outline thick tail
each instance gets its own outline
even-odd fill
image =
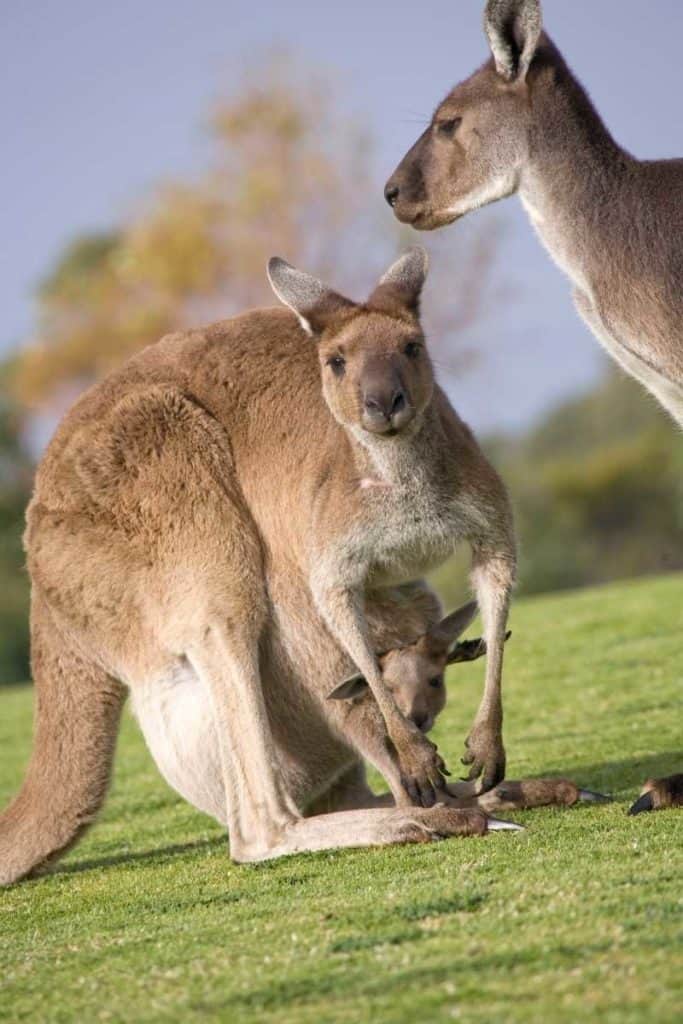
[[[24,783],[18,795],[0,818],[0,886],[16,882],[51,862],[73,845],[95,817],[104,800],[109,782],[121,711],[125,696],[124,688],[99,668],[71,649],[57,629],[43,600],[34,596],[31,616],[32,664],[35,686],[34,746]]]

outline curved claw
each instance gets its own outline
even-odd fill
[[[628,813],[629,816],[636,815],[643,812],[654,810],[654,801],[652,792],[648,791],[639,797],[630,807]]]
[[[507,830],[514,831],[524,831],[525,827],[515,822],[502,819],[492,818],[487,818],[487,827],[489,831]]]
[[[609,803],[613,802],[613,798],[611,796],[588,790],[582,789],[578,789],[578,797],[579,801],[593,803]]]

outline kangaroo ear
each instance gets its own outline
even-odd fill
[[[465,662],[475,660],[486,654],[487,650],[486,641],[482,638],[471,639],[456,643],[447,656],[447,664],[451,664]],[[511,637],[511,631],[507,631],[505,635],[505,643]]]
[[[524,79],[536,50],[542,29],[542,14],[539,0],[487,0],[484,17],[484,27],[499,75],[509,82]]]
[[[427,276],[429,260],[426,250],[420,246],[414,246],[408,250],[394,262],[382,277],[368,300],[369,306],[384,307],[398,306],[418,316],[421,293]]]
[[[433,656],[445,656],[458,638],[472,622],[478,613],[478,605],[476,601],[471,601],[446,617],[430,630],[423,638],[423,644]]]
[[[327,699],[332,700],[348,700],[356,698],[363,695],[369,688],[365,677],[360,674],[356,674],[348,678],[340,684],[329,694]]]
[[[296,314],[304,330],[310,335],[321,333],[335,315],[353,308],[354,303],[329,288],[316,278],[296,269],[280,257],[272,257],[268,263],[267,271],[270,284],[279,300]]]

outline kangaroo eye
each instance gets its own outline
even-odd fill
[[[327,364],[332,370],[335,376],[342,377],[345,371],[346,361],[341,355],[336,355],[331,357],[327,360]]]
[[[416,359],[419,355],[421,350],[421,345],[417,342],[409,342],[404,349],[404,353],[408,358],[412,359]]]
[[[436,689],[441,687],[443,683],[443,678],[440,676],[430,678],[429,682],[429,686]]]
[[[444,121],[437,122],[437,131],[441,136],[452,137],[455,133],[462,121],[462,118],[458,117]]]

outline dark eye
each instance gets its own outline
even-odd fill
[[[462,119],[458,117],[444,121],[437,122],[437,131],[441,136],[452,137],[461,123]]]
[[[336,355],[331,357],[327,360],[327,364],[332,370],[335,376],[342,377],[345,370],[346,360],[340,355]]]
[[[416,359],[419,355],[421,350],[421,345],[417,342],[409,342],[404,349],[404,353],[408,358],[412,359]]]
[[[441,687],[443,683],[443,678],[440,676],[430,678],[429,682],[429,686],[436,689]]]

